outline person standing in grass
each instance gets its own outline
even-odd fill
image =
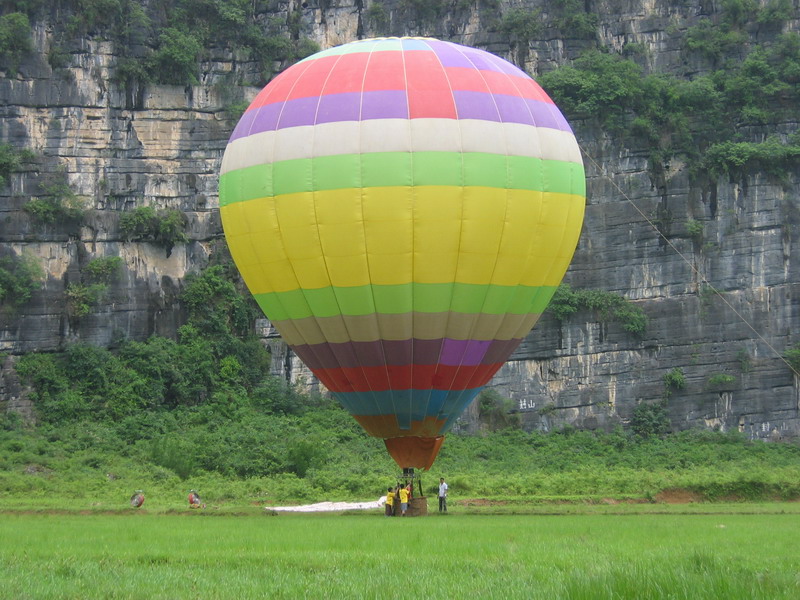
[[[448,485],[443,477],[440,479],[438,495],[439,503],[439,512],[442,513],[442,512],[447,513],[447,508],[446,499],[447,497]]]
[[[405,486],[401,486],[398,491],[400,502],[401,516],[406,516],[407,507],[408,507],[409,490]]]
[[[388,516],[393,516],[394,512],[393,511],[394,498],[395,494],[393,487],[388,487],[387,492],[385,506],[385,516],[390,517]]]

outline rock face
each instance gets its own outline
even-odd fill
[[[800,383],[780,355],[800,339],[794,330],[800,320],[800,183],[797,172],[777,183],[758,171],[734,181],[723,177],[700,190],[691,183],[687,165],[674,162],[656,173],[648,163],[649,149],[607,136],[590,120],[572,123],[586,156],[588,203],[583,235],[565,281],[577,289],[597,289],[622,294],[644,310],[650,322],[644,336],[636,337],[590,312],[579,312],[563,323],[546,314],[490,385],[517,403],[525,427],[547,430],[568,426],[606,429],[629,422],[638,403],[658,403],[665,395],[664,374],[681,368],[687,384],[668,394],[667,409],[673,429],[704,427],[743,431],[754,438],[792,437],[800,433]],[[72,49],[67,66],[53,70],[46,59],[55,37],[46,19],[33,25],[34,51],[20,66],[0,79],[0,141],[33,153],[0,191],[0,257],[35,256],[46,272],[40,289],[20,307],[3,306],[0,315],[0,352],[7,353],[0,392],[5,408],[25,411],[25,392],[13,376],[13,357],[32,351],[57,351],[76,341],[112,347],[124,338],[140,340],[154,334],[172,336],[184,318],[178,298],[186,273],[201,270],[221,243],[217,183],[220,160],[235,121],[226,110],[231,103],[230,75],[245,81],[255,69],[228,52],[212,49],[202,64],[201,85],[186,87],[150,85],[134,94],[113,82],[118,59],[113,43],[89,36]],[[633,43],[644,50],[641,63],[652,72],[697,73],[705,68],[680,50],[683,31],[721,10],[705,0],[672,3],[635,0],[591,3],[599,19],[594,42],[564,35],[557,26],[559,7],[547,2],[457,2],[448,13],[441,2],[322,0],[277,3],[273,19],[299,14],[300,31],[324,47],[378,34],[436,36],[486,49],[518,63],[534,75],[566,63],[595,42],[616,52]],[[187,217],[189,242],[167,251],[154,243],[125,241],[119,230],[120,215],[141,206],[181,210]],[[121,256],[124,266],[104,298],[83,315],[71,308],[67,290],[85,281],[85,267],[92,259]],[[64,183],[86,204],[82,220],[42,224],[22,209],[26,201]],[[519,7],[539,11],[540,29],[530,40],[499,28],[497,16]],[[273,353],[275,372],[316,387],[312,376],[261,323]],[[667,212],[672,224],[665,239],[650,221]],[[796,132],[798,123],[784,121],[761,132]],[[238,98],[250,101],[259,87],[239,87]],[[472,406],[461,425],[474,426],[478,408]],[[799,30],[796,9],[782,31]],[[702,239],[688,227],[690,221],[702,224]],[[781,30],[758,32],[763,42]]]

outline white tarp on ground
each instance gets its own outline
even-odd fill
[[[364,502],[323,502],[307,505],[279,507],[264,507],[268,511],[293,512],[325,512],[349,510],[365,510],[370,509],[383,508],[386,500],[385,496],[382,497],[376,501]]]

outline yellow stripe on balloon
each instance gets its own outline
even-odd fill
[[[545,286],[558,285],[568,265],[580,232],[585,200],[583,196],[535,191],[472,187],[420,186],[412,187],[354,188],[289,194],[225,205],[221,212],[231,252],[253,294],[331,287],[453,282],[477,284]]]

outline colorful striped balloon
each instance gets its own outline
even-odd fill
[[[532,79],[514,65],[484,51],[427,38],[385,38],[353,42],[315,54],[284,71],[259,93],[234,130],[221,164],[220,203],[225,234],[235,262],[255,298],[282,337],[369,434],[386,440],[387,448],[401,467],[430,468],[447,430],[518,345],[543,312],[569,264],[580,234],[585,203],[585,180],[580,151],[569,126],[553,102]]]

